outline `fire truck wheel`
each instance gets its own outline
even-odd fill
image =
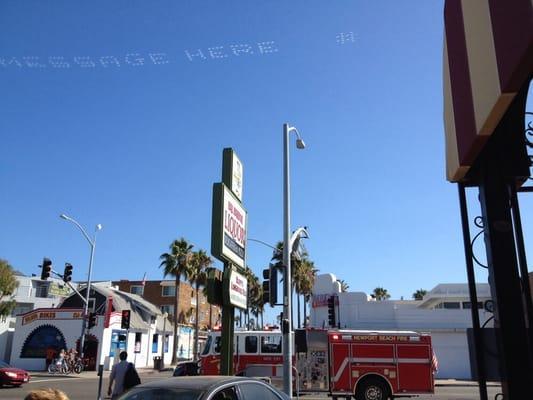
[[[373,378],[369,377],[363,382],[359,385],[355,395],[356,400],[385,400],[390,397],[389,390],[385,383],[381,380],[377,378]]]

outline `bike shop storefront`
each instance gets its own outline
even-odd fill
[[[24,314],[18,315],[16,320],[15,333],[13,339],[11,353],[11,365],[28,370],[46,370],[46,356],[52,349],[57,355],[62,350],[77,349],[79,352],[79,342],[83,321],[83,309],[69,309],[48,308],[44,309],[36,309]],[[91,334],[87,336],[85,348],[85,357],[88,369],[95,369],[99,345],[102,333],[101,329],[93,329]]]

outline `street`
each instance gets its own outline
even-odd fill
[[[76,376],[50,376],[44,373],[37,373],[33,375],[31,382],[19,388],[4,388],[0,389],[0,399],[11,400],[22,400],[31,389],[50,387],[56,388],[65,392],[71,400],[92,400],[96,399],[98,387],[98,378],[95,372],[86,372]],[[426,399],[441,400],[472,400],[479,399],[479,394],[477,386],[470,382],[457,382],[453,381],[438,383],[434,395],[419,396],[418,399],[422,400]],[[140,370],[140,375],[142,383],[163,379],[171,376],[171,372],[162,372],[144,371]],[[308,394],[300,396],[306,400],[324,400],[329,398],[325,395]],[[488,392],[489,398],[495,398],[496,394],[501,391],[499,386],[493,385],[489,385]],[[102,387],[103,398],[107,398],[108,372],[105,372]]]

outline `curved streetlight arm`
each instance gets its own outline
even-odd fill
[[[295,230],[290,239],[290,245],[291,251],[296,241],[302,238],[309,238],[309,235],[307,231],[307,227],[301,227],[296,230]]]
[[[307,231],[307,227],[301,227],[296,230],[293,233],[290,239],[290,244],[289,246],[292,250],[292,246],[293,248],[295,242],[301,238],[309,238],[309,235]],[[247,241],[251,241],[259,243],[264,245],[272,249],[276,252],[279,253],[283,253],[283,251],[268,243],[258,239],[251,238],[247,238]]]
[[[94,242],[92,241],[87,233],[84,229],[77,221],[70,217],[64,214],[61,214],[60,217],[61,218],[71,222],[77,226],[84,236],[89,243],[92,247],[94,246]]]
[[[289,125],[288,128],[287,132],[289,133],[293,131],[295,132],[299,140],[300,138],[301,140],[301,136],[297,128],[295,127],[293,127]]]
[[[282,253],[282,250],[279,249],[263,241],[256,239],[251,238],[247,238],[247,241],[251,241],[259,243],[264,245],[270,248],[279,253]]]

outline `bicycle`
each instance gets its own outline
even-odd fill
[[[50,374],[54,374],[58,373],[62,374],[66,374],[70,373],[70,370],[67,365],[63,362],[56,358],[52,362],[48,367],[48,371]]]

